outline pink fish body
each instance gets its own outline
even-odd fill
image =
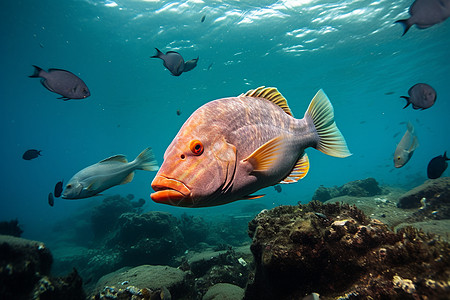
[[[309,169],[309,160],[304,150],[311,146],[331,156],[345,157],[350,155],[344,138],[335,124],[333,107],[321,89],[312,100],[304,117],[300,120],[293,117],[285,99],[275,88],[260,87],[239,96],[215,100],[205,104],[195,111],[184,124],[164,154],[164,161],[152,183],[152,187],[156,192],[151,194],[152,200],[158,203],[187,207],[206,207],[220,205],[242,199],[255,199],[264,195],[251,195],[262,188],[281,183],[293,183],[306,176]]]

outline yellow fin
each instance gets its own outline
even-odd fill
[[[261,195],[251,195],[245,196],[241,199],[239,200],[252,200],[261,198],[265,196],[265,194]]]
[[[109,162],[111,161],[115,161],[124,163],[128,163],[128,162],[125,156],[123,155],[116,155],[112,156],[101,161],[99,163]]]
[[[128,183],[132,181],[134,177],[134,172],[132,172],[119,184],[124,184]]]
[[[290,174],[280,182],[285,184],[290,183],[294,183],[301,179],[302,179],[307,175],[310,166],[308,157],[306,153],[297,161],[297,162]]]
[[[272,87],[267,87],[262,86],[254,90],[250,90],[244,94],[241,94],[241,96],[245,96],[259,98],[263,98],[272,102],[277,105],[285,111],[288,115],[293,116],[293,115],[287,103],[287,101],[277,89]]]
[[[304,116],[310,118],[313,122],[318,135],[319,135],[319,140],[316,149],[328,155],[339,157],[346,157],[351,155],[344,138],[342,134],[336,125],[334,118],[334,111],[331,102],[321,88],[317,93],[312,100]]]
[[[282,158],[278,156],[280,156],[280,152],[282,145],[283,140],[281,135],[272,139],[254,151],[250,156],[242,161],[249,161],[253,166],[253,171],[261,172],[269,170],[276,161],[276,160]]]

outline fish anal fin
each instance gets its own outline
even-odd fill
[[[245,196],[239,200],[252,200],[261,198],[265,196],[265,194],[261,195],[251,195]]]
[[[132,172],[119,184],[126,184],[132,181],[134,177],[134,172]]]
[[[128,162],[125,156],[123,155],[115,155],[98,162],[101,163],[116,161],[117,162],[128,163]]]
[[[283,139],[281,135],[270,140],[261,146],[257,149],[249,156],[242,161],[247,161],[251,163],[253,167],[253,171],[260,172],[268,171],[274,164],[278,159],[282,159],[281,154],[282,143]]]
[[[281,183],[286,184],[290,183],[294,183],[301,179],[303,179],[307,174],[309,170],[310,166],[308,157],[306,153],[297,161],[297,163],[296,164],[289,175],[280,182]]]
[[[263,98],[272,102],[282,108],[284,112],[286,112],[288,115],[293,116],[293,115],[287,103],[287,101],[277,89],[272,87],[267,87],[261,86],[256,89],[252,90],[250,90],[244,94],[241,94],[241,96],[253,97],[258,98]]]

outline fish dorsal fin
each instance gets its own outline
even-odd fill
[[[128,163],[128,162],[125,156],[123,155],[114,155],[116,156],[112,156],[101,161],[98,163],[102,163],[115,161],[124,163]]]
[[[272,102],[282,108],[284,112],[286,112],[288,115],[293,116],[293,115],[287,103],[287,101],[277,89],[272,87],[267,87],[261,86],[256,89],[252,90],[250,90],[244,94],[241,94],[241,96],[245,96],[259,98],[263,98]]]
[[[283,139],[281,135],[272,139],[254,151],[251,155],[247,157],[244,161],[249,161],[253,166],[253,171],[259,172],[263,172],[269,170],[278,159],[282,159],[281,155],[282,153],[281,148],[282,150]]]
[[[124,184],[128,183],[132,181],[134,177],[134,172],[132,172],[119,184]]]
[[[290,183],[294,183],[301,179],[302,179],[307,175],[310,166],[308,157],[306,153],[297,161],[297,162],[290,174],[279,183],[287,184]]]

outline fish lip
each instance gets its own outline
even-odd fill
[[[181,201],[185,200],[189,198],[191,194],[191,190],[182,182],[178,180],[160,175],[157,175],[154,179],[151,185],[155,192],[150,195],[152,200],[157,203],[167,203],[175,205]]]

